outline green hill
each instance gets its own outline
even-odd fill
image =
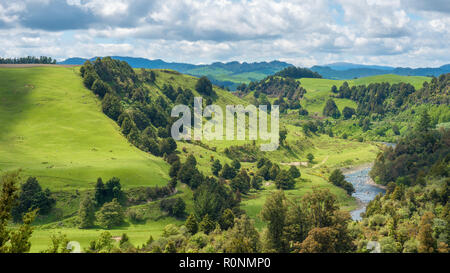
[[[328,79],[306,78],[300,78],[301,86],[307,90],[304,101],[302,101],[302,105],[311,113],[317,113],[321,115],[323,109],[326,101],[331,93],[331,89],[333,85],[339,87],[346,81],[350,87],[356,85],[367,85],[373,83],[387,82],[393,84],[403,82],[412,84],[417,89],[422,87],[423,82],[432,80],[430,77],[414,76],[402,76],[390,74],[380,75],[367,77],[351,80],[332,80]],[[356,103],[348,99],[334,99],[340,111],[346,106],[356,108]]]
[[[0,68],[0,122],[2,129],[0,133],[0,171],[23,168],[23,175],[36,175],[42,185],[51,189],[92,189],[98,177],[106,179],[115,176],[120,177],[123,185],[127,187],[150,185],[165,185],[169,179],[168,174],[169,165],[161,159],[143,152],[131,145],[121,134],[116,124],[101,112],[99,100],[88,90],[84,88],[77,68],[49,67],[37,67],[33,68]]]

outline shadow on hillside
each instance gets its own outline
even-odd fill
[[[29,68],[0,68],[0,141],[4,142],[4,144],[14,144],[12,143],[23,141],[23,136],[10,134],[14,129],[14,127],[22,121],[27,111],[31,106],[30,94],[35,90],[35,79],[40,76],[36,70]]]

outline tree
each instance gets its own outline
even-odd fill
[[[90,195],[86,195],[81,202],[80,205],[78,216],[79,216],[80,222],[79,228],[83,229],[84,228],[88,228],[93,226],[95,221],[95,202],[91,196]]]
[[[338,108],[334,101],[335,100],[329,99],[326,103],[326,104],[323,110],[323,115],[326,116],[332,117],[335,119],[339,118],[341,114],[340,113]]]
[[[225,179],[233,179],[236,175],[236,170],[228,165],[229,164],[225,163],[220,174],[220,178],[221,177]]]
[[[416,126],[418,132],[426,132],[430,129],[432,128],[431,119],[428,113],[428,111],[424,110],[420,115],[420,116],[419,120]]]
[[[160,206],[161,210],[166,211],[172,216],[179,217],[183,217],[185,213],[186,204],[185,203],[182,199],[178,197],[178,198],[165,199],[160,202]]]
[[[283,128],[283,129],[279,131],[279,141],[282,146],[283,146],[286,139],[288,133],[287,129]]]
[[[284,190],[293,189],[295,185],[295,181],[291,176],[288,171],[284,170],[281,170],[277,176],[275,180],[275,182],[277,189],[282,189]]]
[[[267,249],[271,251],[282,252],[286,249],[283,238],[283,230],[284,228],[287,209],[287,206],[284,193],[281,191],[276,191],[269,196],[266,200],[261,211],[261,216],[263,220],[268,222],[267,243]]]
[[[219,220],[219,223],[222,230],[228,230],[228,229],[233,227],[235,218],[235,216],[232,210],[230,209],[226,209],[222,214]]]
[[[280,168],[277,164],[273,164],[271,168],[270,167],[269,175],[271,180],[275,180],[280,172]]]
[[[321,189],[313,188],[312,193],[308,193],[302,197],[302,206],[305,210],[305,212],[310,221],[312,227],[327,227],[332,226],[335,220],[335,215],[339,208],[336,198],[328,189]]]
[[[346,181],[344,176],[341,170],[337,169],[330,174],[329,181],[334,184],[334,185],[342,188],[346,190],[349,195],[353,193],[355,190],[352,184]]]
[[[326,227],[322,228],[314,228],[308,233],[308,237],[301,243],[300,248],[300,253],[336,253],[337,235],[338,237],[337,231],[330,227]]]
[[[106,193],[105,186],[102,180],[102,178],[98,178],[97,181],[95,188],[94,198],[96,205],[96,206],[100,207],[101,206],[105,203],[106,200],[105,199]]]
[[[258,253],[261,248],[261,244],[258,231],[255,229],[253,221],[244,213],[240,218],[236,218],[233,227],[227,231],[226,236],[227,239],[224,246],[224,253]]]
[[[120,115],[122,114],[123,110],[122,106],[118,97],[110,93],[106,93],[102,101],[102,111],[109,117],[114,120],[117,120]]]
[[[31,224],[36,216],[36,210],[30,211],[23,216],[21,225],[13,231],[7,226],[9,221],[11,218],[11,210],[18,196],[18,190],[17,186],[19,179],[19,172],[5,172],[0,178],[0,184],[1,188],[0,195],[0,253],[22,253],[30,251],[31,243],[29,242],[33,229]],[[7,245],[8,241],[10,245]]]
[[[69,248],[68,249],[69,240],[65,234],[57,233],[59,234],[53,234],[50,236],[52,243],[47,249],[42,252],[44,253],[69,253],[73,250]]]
[[[243,169],[238,175],[233,178],[230,184],[230,187],[235,191],[239,190],[240,194],[241,193],[247,194],[250,189],[250,178],[245,170]]]
[[[29,177],[25,183],[21,185],[21,186],[16,206],[12,208],[13,221],[17,222],[21,221],[23,215],[31,210],[38,209],[39,214],[44,215],[48,214],[56,203],[55,199],[51,197],[51,192],[47,189],[43,191],[38,181],[35,177]]]
[[[216,226],[215,222],[210,218],[208,214],[206,214],[203,218],[201,222],[199,223],[199,227],[200,231],[205,232],[203,233],[208,234],[214,230]]]
[[[301,175],[301,174],[297,167],[292,165],[289,170],[289,173],[291,177],[295,179],[295,178],[299,178]]]
[[[314,157],[314,155],[310,153],[307,154],[307,159],[309,163],[313,163]]]
[[[206,76],[202,76],[197,82],[195,88],[197,92],[203,95],[210,96],[214,94],[214,93],[211,82],[209,80]]]
[[[191,233],[193,235],[197,233],[198,231],[198,223],[194,215],[192,213],[187,219],[185,223],[185,225],[189,233]]]
[[[96,217],[100,225],[108,229],[109,229],[114,226],[117,226],[123,223],[124,217],[124,213],[122,207],[117,200],[118,199],[113,199],[112,202],[106,203],[102,206],[100,210],[96,213]]]
[[[260,176],[256,175],[252,177],[251,182],[251,187],[256,190],[260,190],[262,188],[263,182],[263,178]]]
[[[231,167],[232,166],[237,172],[241,167],[241,165],[239,161],[235,159],[232,161]]]
[[[91,89],[94,93],[95,94],[102,98],[104,97],[106,93],[111,92],[112,92],[111,88],[104,82],[100,79],[96,79],[92,85]]]
[[[212,172],[215,176],[218,176],[220,171],[222,170],[222,166],[219,159],[216,159],[212,164],[211,168]]]
[[[179,160],[174,161],[171,165],[170,171],[169,172],[169,176],[172,178],[176,178],[178,174],[181,167],[181,164]]]
[[[96,239],[98,240],[91,241],[88,248],[84,250],[87,253],[109,253],[113,247],[113,241],[110,232],[106,231],[105,231],[100,234],[100,236]]]
[[[354,108],[352,108],[345,106],[342,112],[342,113],[345,120],[350,119],[354,114],[355,116],[356,112]]]
[[[422,217],[420,222],[419,229],[418,238],[419,242],[418,251],[420,253],[430,253],[435,252],[436,248],[436,241],[433,236],[433,231],[432,226],[434,217],[433,213],[429,212],[426,212]]]

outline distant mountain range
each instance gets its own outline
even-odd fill
[[[182,73],[197,76],[206,76],[215,84],[219,86],[227,87],[233,90],[241,83],[260,80],[281,70],[292,65],[288,63],[279,61],[249,63],[245,62],[241,63],[236,61],[227,63],[217,62],[206,65],[197,65],[184,63],[168,62],[159,59],[153,60],[142,58],[115,56],[111,56],[114,59],[125,61],[135,68],[164,69],[172,69]],[[450,63],[437,68],[406,68],[386,66],[354,64],[352,63],[339,62],[321,66],[314,66],[309,69],[320,74],[324,77],[322,78],[344,80],[384,74],[394,74],[408,76],[438,76],[446,73],[450,73]],[[88,59],[80,58],[69,58],[59,64],[78,65],[82,64]],[[97,57],[89,59],[94,61]]]
[[[438,76],[446,73],[450,73],[450,64],[444,65],[440,67],[436,68],[410,68],[394,67],[386,66],[364,65],[348,63],[336,63],[323,66],[314,66],[309,69],[320,74],[325,78],[332,79],[338,79],[340,80],[357,78],[378,75],[389,74],[393,74],[405,76]]]
[[[160,59],[152,60],[141,58],[130,57],[112,56],[113,59],[125,61],[134,68],[165,69],[170,69],[178,71],[182,73],[197,76],[207,76],[214,84],[232,89],[235,89],[239,83],[260,80],[281,70],[292,65],[288,63],[279,61],[265,62],[259,62],[249,63],[245,62],[241,63],[236,61],[227,63],[217,62],[207,65],[196,65],[184,63],[166,62]],[[76,65],[81,65],[88,59],[80,58],[70,58],[62,62],[59,64]],[[97,57],[89,59],[93,62]]]

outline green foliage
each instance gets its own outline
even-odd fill
[[[185,225],[187,229],[188,232],[193,235],[197,233],[198,231],[198,223],[195,216],[192,213],[187,219],[185,223]]]
[[[335,119],[339,118],[341,115],[337,106],[334,100],[330,99],[326,102],[326,104],[323,110],[323,115],[326,116],[332,117]]]
[[[251,187],[256,190],[260,190],[262,188],[263,184],[263,178],[261,176],[255,175],[254,175],[251,180]]]
[[[72,250],[68,248],[69,240],[65,234],[57,233],[59,234],[52,234],[50,237],[51,241],[51,245],[45,250],[44,249],[43,253],[70,253]]]
[[[122,224],[124,220],[124,214],[123,209],[119,202],[118,203],[117,199],[113,199],[112,201],[104,204],[96,214],[96,216],[97,220],[102,227],[109,229],[115,226],[118,226]]]
[[[236,175],[236,168],[235,170],[232,166],[231,168],[227,163],[225,163],[220,174],[220,178],[221,177],[225,179],[233,179]]]
[[[311,71],[310,69],[292,66],[290,66],[276,73],[275,76],[286,77],[297,79],[304,78],[322,78],[322,77],[319,73]]]
[[[218,220],[226,208],[232,209],[238,208],[239,204],[238,200],[236,200],[232,191],[222,183],[211,177],[209,177],[202,183],[194,193],[194,213],[197,219],[202,219],[207,213],[209,217],[215,221],[219,221]]]
[[[295,179],[300,177],[301,175],[301,174],[298,168],[297,167],[292,165],[289,169],[289,174],[291,177]]]
[[[346,190],[347,194],[351,195],[355,190],[352,184],[346,181],[344,176],[341,170],[337,169],[336,169],[330,174],[329,181],[333,184]]]
[[[284,190],[293,189],[295,185],[295,181],[288,171],[284,170],[281,170],[276,177],[275,182],[277,189],[282,189]]]
[[[285,248],[282,236],[283,236],[283,231],[287,209],[286,199],[284,193],[281,191],[276,191],[268,197],[261,211],[261,216],[263,220],[268,222],[267,243],[268,244],[266,248],[269,250],[273,250],[277,252],[283,252]]]
[[[202,76],[197,82],[195,87],[196,91],[203,95],[210,96],[216,95],[215,94],[215,92],[213,90],[212,85],[208,78],[204,76]]]
[[[228,230],[228,229],[233,227],[235,219],[235,216],[232,210],[230,209],[225,209],[219,220],[219,223],[222,230]]]
[[[342,112],[343,117],[344,117],[345,120],[346,118],[346,120],[351,118],[352,116],[356,114],[356,112],[354,108],[349,107],[345,106]]]
[[[314,159],[315,158],[313,154],[309,153],[307,155],[307,159],[309,163],[313,163]]]
[[[49,189],[43,190],[42,189],[38,181],[35,177],[29,177],[25,183],[21,185],[19,194],[17,202],[17,205],[13,207],[12,211],[13,221],[18,222],[22,219],[23,215],[31,210],[38,210],[39,214],[44,215],[48,214],[54,206],[56,202],[54,198],[51,197],[51,193]]]
[[[30,240],[33,230],[31,224],[34,220],[37,212],[36,210],[30,211],[23,216],[21,225],[13,230],[7,227],[8,223],[11,218],[11,211],[15,202],[18,197],[17,191],[18,191],[17,185],[19,180],[19,172],[6,172],[0,178],[0,184],[1,188],[0,197],[0,253],[24,253],[29,251],[31,246]]]
[[[160,205],[161,210],[168,212],[169,215],[177,217],[183,217],[185,214],[186,205],[184,201],[180,198],[178,197],[179,198],[174,198],[161,200]]]
[[[208,214],[206,214],[203,218],[201,222],[199,224],[199,230],[205,233],[206,234],[208,234],[214,230],[216,226],[216,223],[210,218]]]
[[[241,170],[241,172],[233,178],[231,182],[230,181],[230,186],[234,191],[238,191],[245,194],[249,192],[251,186],[250,182],[250,178],[245,170]]]
[[[226,236],[227,239],[224,246],[225,253],[257,253],[261,250],[261,246],[260,237],[258,231],[255,229],[253,221],[246,215],[244,213],[240,218],[236,218],[233,227],[227,231]]]
[[[78,215],[80,222],[79,228],[89,228],[93,226],[95,221],[95,205],[96,207],[95,200],[89,195],[85,195],[80,204]]]
[[[211,169],[212,173],[216,176],[218,176],[220,171],[222,170],[222,166],[219,159],[216,159],[212,164]]]

